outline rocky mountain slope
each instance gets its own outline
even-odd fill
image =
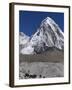
[[[41,23],[40,26],[35,33],[36,34],[34,34],[30,37],[26,35],[22,32],[20,34],[20,44],[19,42],[20,46],[20,53],[23,54],[39,54],[45,52],[45,51],[54,50],[54,48],[62,51],[64,50],[64,35],[62,31],[58,25],[59,24],[55,24],[57,23],[52,19],[49,17],[45,18]]]

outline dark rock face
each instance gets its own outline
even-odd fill
[[[38,76],[34,74],[32,75],[28,73],[25,73],[24,77],[27,78],[36,78]]]
[[[27,73],[25,73],[25,77],[29,77],[29,74]]]
[[[30,75],[29,78],[36,78],[38,76],[34,74],[35,75]]]
[[[33,74],[33,75],[26,73],[25,72],[24,78],[37,78],[37,77],[41,78],[45,78],[45,76]]]

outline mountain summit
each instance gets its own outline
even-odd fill
[[[31,38],[27,37],[27,41],[25,44],[24,40],[22,41],[23,45],[24,46],[26,47],[23,47],[20,51],[21,54],[36,54],[51,50],[51,49],[55,49],[54,48],[62,51],[64,48],[64,35],[62,31],[58,25],[59,24],[55,24],[57,23],[52,19],[49,17],[45,18],[41,23],[40,26],[37,30],[37,31],[33,36],[32,34]]]

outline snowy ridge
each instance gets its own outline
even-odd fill
[[[46,18],[42,21],[40,26],[37,30],[37,32],[33,35],[32,36],[30,40],[29,37],[25,35],[24,34],[21,38],[20,36],[21,40],[20,38],[20,44],[23,44],[23,47],[25,44],[25,47],[22,48],[20,53],[23,54],[34,54],[41,53],[46,51],[50,48],[56,48],[60,50],[63,50],[64,48],[64,35],[62,31],[58,25],[59,24],[56,24],[54,20],[49,17]]]
[[[20,32],[19,35],[19,50],[20,52],[23,48],[27,47],[27,43],[29,42],[30,37],[26,35],[22,32]]]
[[[30,37],[26,35],[22,32],[20,32],[19,35],[20,39],[19,37],[19,44],[22,45],[26,44],[29,40]]]

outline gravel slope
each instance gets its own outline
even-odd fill
[[[56,62],[58,63],[54,62],[56,63],[52,62],[22,62],[21,64],[20,62],[19,73],[19,78],[22,79],[36,78],[43,78],[56,77],[63,77],[64,75],[64,64],[61,62]]]

